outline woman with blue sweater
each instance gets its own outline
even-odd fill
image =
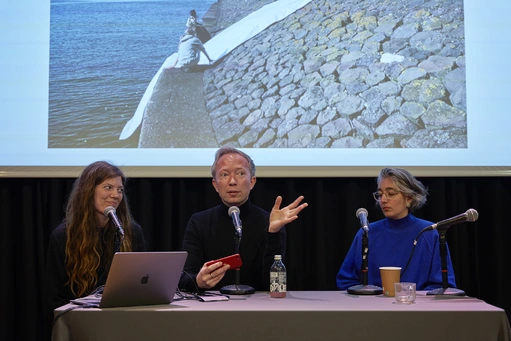
[[[368,285],[382,286],[379,267],[386,266],[397,266],[402,268],[401,282],[415,282],[418,290],[430,290],[442,287],[442,279],[439,237],[437,230],[428,231],[420,235],[414,250],[414,241],[422,230],[433,223],[416,217],[410,213],[423,206],[426,202],[427,190],[422,183],[414,178],[407,170],[399,168],[383,168],[377,179],[378,189],[373,195],[386,218],[370,224],[368,231]],[[363,229],[359,229],[355,237],[349,251],[337,275],[336,281],[339,290],[345,290],[352,286],[361,284],[362,252],[362,245]],[[456,288],[455,277],[448,248],[447,251],[448,287]]]

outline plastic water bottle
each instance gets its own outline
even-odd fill
[[[286,297],[286,269],[282,261],[281,255],[274,255],[274,262],[270,269],[270,296],[273,298],[282,298]]]

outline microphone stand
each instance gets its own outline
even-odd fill
[[[465,296],[465,292],[462,290],[454,288],[449,288],[448,285],[447,255],[447,250],[446,239],[445,235],[448,227],[447,228],[438,230],[439,234],[440,246],[441,268],[442,274],[442,288],[435,289],[427,292],[427,295],[442,295],[461,296]]]
[[[347,289],[348,294],[361,295],[375,295],[382,294],[383,292],[382,288],[377,286],[367,284],[368,280],[368,231],[365,227],[364,230],[362,240],[362,266],[361,270],[362,274],[361,284],[352,286]]]
[[[245,285],[240,284],[240,268],[234,269],[235,273],[235,285],[229,285],[225,286],[220,289],[220,293],[224,294],[233,295],[246,295],[255,293],[255,289],[251,286]],[[235,238],[235,253],[239,253],[239,248],[241,240],[241,234],[236,231]]]

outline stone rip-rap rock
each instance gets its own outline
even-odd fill
[[[409,1],[353,0],[314,0],[302,9],[268,28],[233,51],[216,66],[204,73],[204,88],[206,104],[219,145],[230,144],[246,148],[270,147],[301,148],[467,148],[467,128],[463,1],[435,1],[413,0]],[[254,10],[271,1],[252,2],[253,8],[240,6],[238,12],[225,10],[230,0],[220,0],[219,26],[229,20],[240,20],[248,9]]]

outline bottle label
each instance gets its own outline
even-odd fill
[[[284,272],[270,272],[270,292],[286,292],[286,273]]]

